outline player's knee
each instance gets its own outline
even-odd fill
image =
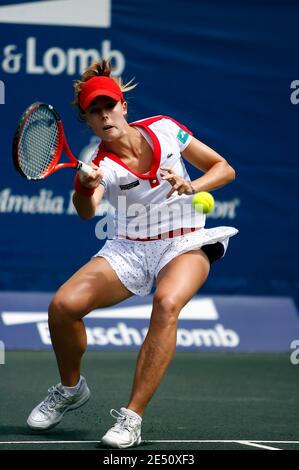
[[[53,297],[49,306],[49,322],[52,324],[63,324],[73,320],[77,316],[78,312],[78,303],[72,299],[58,292]]]
[[[170,296],[163,295],[156,293],[153,300],[153,309],[152,320],[157,323],[161,326],[171,326],[176,325],[180,309],[178,303],[174,297]]]

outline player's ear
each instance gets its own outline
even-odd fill
[[[123,111],[123,115],[126,116],[127,114],[128,109],[128,105],[126,101],[123,101],[122,104]]]

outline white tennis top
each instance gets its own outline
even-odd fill
[[[117,238],[148,238],[180,228],[193,228],[205,227],[205,215],[194,210],[192,206],[192,195],[174,195],[167,199],[166,195],[171,189],[170,183],[161,179],[160,166],[170,166],[178,174],[190,182],[181,154],[192,140],[192,134],[187,128],[170,117],[160,115],[131,123],[130,126],[137,127],[153,149],[153,159],[150,171],[144,174],[139,174],[133,171],[116,155],[107,151],[101,143],[93,156],[93,162],[101,168],[104,174],[103,183],[105,187],[105,197],[115,209],[115,233]]]

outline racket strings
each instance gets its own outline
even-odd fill
[[[59,130],[57,122],[52,113],[47,107],[39,106],[26,120],[22,130],[18,148],[20,166],[23,172],[28,178],[37,179],[41,178],[43,174],[51,165],[55,159],[56,154],[59,142]]]

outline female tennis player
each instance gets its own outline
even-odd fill
[[[170,117],[160,115],[131,123],[127,122],[127,103],[123,94],[134,87],[131,82],[127,86],[110,76],[111,70],[106,61],[91,66],[75,84],[75,102],[84,120],[101,142],[90,164],[94,171],[89,175],[76,175],[73,201],[80,218],[88,219],[92,218],[104,196],[115,208],[115,233],[98,253],[60,288],[52,300],[49,309],[49,328],[62,382],[50,388],[47,396],[31,413],[27,422],[30,428],[36,430],[47,430],[58,424],[66,412],[83,405],[89,398],[90,392],[84,378],[80,374],[81,359],[87,344],[85,328],[82,318],[94,309],[114,305],[134,295],[145,296],[155,287],[149,330],[139,353],[129,402],[118,411],[110,410],[117,423],[102,437],[103,444],[110,447],[125,448],[140,444],[143,413],[161,381],[173,357],[176,347],[177,324],[180,311],[201,287],[208,277],[211,263],[224,256],[230,237],[238,233],[234,227],[205,228],[205,215],[192,209],[192,199],[195,192],[216,190],[234,180],[236,173],[224,158],[194,137],[187,128]],[[184,159],[200,170],[199,178],[191,181],[184,164]]]

